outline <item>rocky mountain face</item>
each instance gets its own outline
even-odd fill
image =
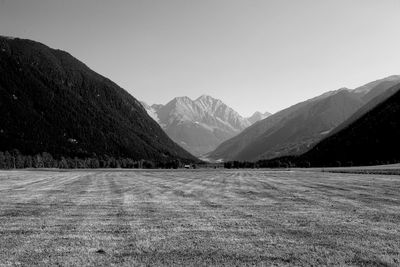
[[[211,97],[211,96],[204,95],[194,100],[187,97],[176,97],[165,105],[154,105],[150,106],[145,103],[143,105],[147,111],[162,127],[171,139],[196,156],[201,156],[211,151],[224,141],[234,136],[252,124],[248,119],[242,117],[235,111],[220,100]],[[255,117],[252,121],[256,121]]]
[[[110,80],[98,74],[66,52],[50,48],[40,43],[29,40],[0,37],[0,151],[17,149],[26,155],[32,155],[46,151],[56,157],[122,157],[138,160],[143,159],[157,161],[180,160],[191,163],[197,159],[172,141],[161,128],[146,112],[140,103],[131,95]]]
[[[236,136],[219,145],[217,149],[210,153],[209,157],[216,160],[249,160],[267,159],[289,155],[297,155],[303,153],[309,149],[328,134],[339,125],[348,119],[358,110],[373,99],[384,93],[394,85],[400,82],[400,76],[391,76],[386,78],[369,83],[353,90],[342,88],[338,90],[329,92],[303,102],[297,104],[279,112],[249,127]],[[375,107],[371,105],[367,109]]]

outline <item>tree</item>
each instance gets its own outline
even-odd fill
[[[100,166],[99,160],[97,158],[93,158],[91,159],[90,160],[90,168],[99,168]]]
[[[18,149],[13,149],[11,153],[12,159],[12,168],[16,169],[17,167],[17,158],[21,155]]]
[[[151,161],[146,160],[144,161],[143,162],[142,167],[146,169],[151,169],[155,167],[153,162]]]
[[[51,168],[54,167],[54,160],[51,154],[47,153],[48,152],[44,152],[42,153],[43,167],[47,168]]]
[[[25,167],[25,163],[26,157],[20,154],[18,154],[17,156],[16,154],[15,161],[15,167],[19,169],[21,169]]]
[[[68,168],[68,164],[67,160],[63,157],[62,156],[59,162],[58,167],[61,169],[66,169]]]
[[[13,168],[13,159],[11,154],[7,151],[4,153],[5,159],[5,169],[9,169]]]
[[[39,154],[38,154],[34,156],[33,161],[33,167],[36,168],[42,168],[44,167],[43,162],[42,156]]]
[[[0,152],[0,169],[5,169],[6,163],[5,156],[3,152]]]
[[[33,166],[33,161],[32,156],[29,155],[25,157],[24,167],[27,168],[32,168]]]

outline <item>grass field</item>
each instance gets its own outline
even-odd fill
[[[330,265],[374,266],[400,266],[400,175],[369,175],[296,171],[235,170],[231,171],[197,170],[193,171],[80,171],[65,172],[39,171],[0,171],[0,265],[127,265],[262,265],[313,266]]]

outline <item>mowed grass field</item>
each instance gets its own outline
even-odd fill
[[[375,266],[400,266],[400,175],[371,175],[294,171],[243,170],[143,171],[105,171],[0,171],[0,265],[89,265],[93,266],[126,265],[224,265],[228,266],[243,265],[315,266],[330,265]]]

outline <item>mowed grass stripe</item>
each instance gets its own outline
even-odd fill
[[[21,241],[9,251],[12,255],[11,262],[18,263],[28,262],[31,264],[35,264],[35,258],[42,258],[48,251],[51,247],[51,243],[55,243],[59,246],[61,245],[56,240],[62,232],[71,230],[72,221],[69,210],[75,210],[77,206],[75,202],[66,200],[65,195],[69,198],[73,196],[59,185],[63,184],[74,189],[73,183],[81,183],[81,179],[75,179],[78,177],[69,175],[70,181],[64,177],[67,177],[63,175],[54,177],[54,188],[48,184],[35,183],[35,188],[32,188],[32,183],[28,183],[27,187],[24,191],[18,190],[19,203],[9,203],[8,210],[13,210],[17,213],[11,217],[2,215],[1,219],[9,217],[10,226],[4,234],[6,246],[7,241]],[[59,183],[59,179],[64,182]],[[1,205],[3,210],[4,205]]]
[[[23,265],[142,265],[255,265],[371,265],[394,266],[399,264],[400,238],[400,199],[399,195],[400,177],[394,176],[343,174],[314,172],[246,170],[231,171],[198,170],[194,171],[125,171],[65,172],[0,172],[0,191],[2,195],[0,202],[0,265],[19,263]]]

